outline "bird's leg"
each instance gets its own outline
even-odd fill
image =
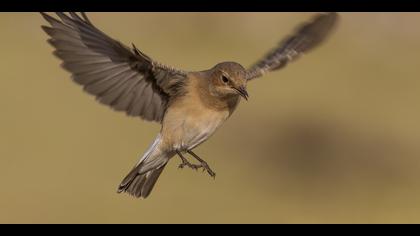
[[[187,166],[195,170],[199,169],[198,168],[197,165],[192,164],[183,156],[181,152],[177,151],[176,152],[180,158],[181,158],[182,162],[178,167],[179,168],[185,168],[183,167]]]
[[[197,168],[203,168],[203,172],[205,169],[211,177],[215,178],[216,174],[209,166],[206,162],[193,152],[191,150],[187,150],[187,152],[191,155],[197,160],[201,163],[198,165],[193,165]]]

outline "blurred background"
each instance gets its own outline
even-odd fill
[[[47,36],[39,26],[46,23],[38,13],[0,13],[1,45],[0,114],[0,223],[420,223],[420,124],[420,69],[419,65],[420,37],[420,13],[342,13],[339,25],[325,44],[280,71],[272,73],[249,84],[250,101],[242,103],[230,119],[212,138],[195,150],[218,173],[215,181],[203,172],[177,168],[181,160],[173,159],[163,173],[150,197],[144,201],[116,194],[116,187],[159,132],[159,125],[128,117],[98,103],[70,80],[70,75],[59,67],[60,61],[52,55],[52,48],[46,42]],[[301,23],[311,17],[313,13],[88,13],[94,24],[108,34],[128,45],[132,43],[155,60],[187,70],[204,70],[221,61],[232,60],[249,67]]]

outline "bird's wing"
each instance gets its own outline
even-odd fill
[[[297,59],[301,54],[305,53],[319,45],[328,36],[338,19],[338,14],[336,13],[317,14],[310,22],[303,23],[300,27],[298,27],[294,34],[284,39],[279,45],[279,46],[269,53],[261,60],[252,66],[247,72],[247,79],[250,80],[261,76],[268,72],[280,69],[287,65],[291,61]]]
[[[115,40],[108,36],[93,25],[84,13],[80,15],[73,13],[66,14],[62,13],[56,13],[59,19],[54,18],[47,14],[41,13],[51,26],[42,26],[43,30],[51,37],[48,41],[55,49],[54,54],[63,61],[62,66],[72,74],[72,79],[77,83],[83,86],[85,91],[96,96],[97,100],[109,106],[118,111],[124,111],[131,116],[138,116],[146,120],[161,122],[168,103],[170,99],[180,93],[186,78],[186,72],[156,62],[140,51],[133,45],[132,49]]]

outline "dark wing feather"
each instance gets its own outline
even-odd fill
[[[247,79],[253,79],[261,76],[270,71],[278,70],[297,58],[302,54],[318,46],[327,36],[337,21],[338,17],[337,13],[328,13],[324,14],[320,14],[316,16],[309,22],[302,24],[293,35],[288,37],[280,43],[279,47],[275,49],[249,69],[247,73]]]
[[[51,26],[42,26],[43,30],[50,36],[49,42],[55,49],[54,54],[63,61],[62,66],[72,74],[72,79],[77,83],[83,86],[85,91],[96,96],[97,100],[109,106],[118,111],[124,111],[131,116],[137,116],[150,121],[161,121],[167,105],[171,98],[182,93],[183,84],[186,77],[186,72],[169,67],[154,61],[135,47],[131,49],[108,36],[94,26],[83,12],[80,17],[77,13],[56,13],[59,19],[54,18],[47,14],[41,13]]]

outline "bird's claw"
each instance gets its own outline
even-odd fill
[[[177,167],[180,169],[182,169],[186,166],[192,169],[196,170],[198,169],[197,166],[188,162],[183,162]]]
[[[179,151],[178,154],[180,158],[181,158],[182,162],[178,167],[179,169],[183,169],[186,165],[187,166],[192,169],[197,171],[200,168],[202,168],[202,172],[207,171],[207,172],[211,177],[215,178],[216,175],[214,171],[212,171],[212,170],[206,162],[194,154],[195,153],[189,152],[189,153],[193,155],[200,163],[201,164],[193,164],[188,161]]]
[[[202,162],[199,166],[198,164],[199,168],[202,168],[203,173],[204,171],[208,171],[206,172],[213,178],[215,178],[216,174],[213,170],[212,172],[212,170],[206,162]]]
[[[208,174],[213,178],[215,178],[216,175],[214,171],[212,171],[210,167],[209,167],[207,163],[204,163],[206,162],[196,165],[197,164],[192,164],[187,161],[183,162],[178,166],[179,169],[183,169],[186,166],[192,169],[197,171],[198,169],[202,168],[202,172],[207,171]]]

